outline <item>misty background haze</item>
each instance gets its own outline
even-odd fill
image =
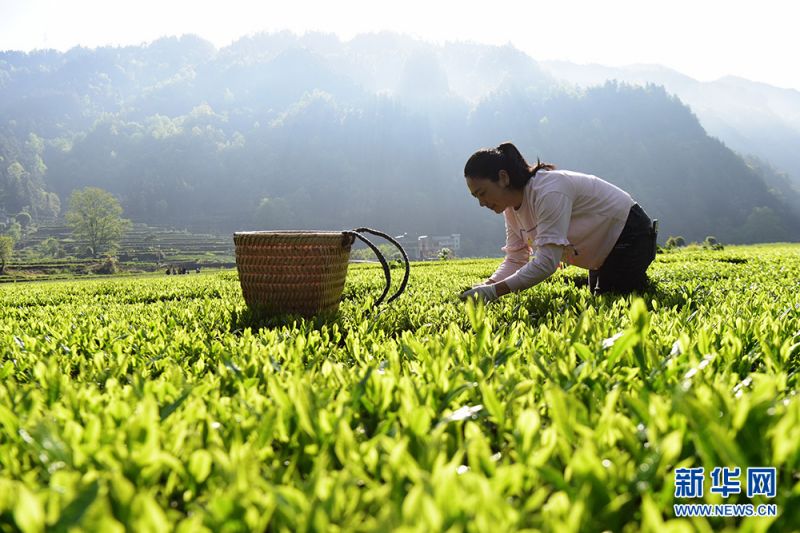
[[[703,83],[658,65],[618,68],[536,60],[514,47],[463,43],[435,44],[393,33],[365,34],[344,42],[332,34],[282,32],[244,37],[221,49],[197,36],[170,37],[141,46],[74,48],[67,51],[0,52],[0,216],[28,211],[36,220],[52,220],[62,215],[71,190],[88,186],[100,187],[118,196],[128,218],[135,221],[214,233],[261,229],[344,229],[367,225],[396,234],[461,234],[461,255],[498,255],[504,240],[503,218],[480,208],[465,188],[462,165],[473,151],[511,140],[529,160],[542,159],[563,168],[595,174],[629,191],[651,216],[661,220],[661,240],[672,234],[699,241],[710,235],[729,243],[795,240],[800,228],[800,92],[731,77]]]

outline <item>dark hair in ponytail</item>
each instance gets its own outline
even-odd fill
[[[477,151],[469,158],[465,166],[464,173],[465,177],[488,179],[495,182],[499,180],[499,171],[504,170],[509,174],[511,186],[517,189],[521,189],[525,187],[530,179],[540,170],[554,170],[556,166],[537,160],[536,166],[530,166],[526,161],[515,145],[509,142],[504,142],[494,149],[486,148]]]

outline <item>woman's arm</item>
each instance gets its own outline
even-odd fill
[[[518,225],[508,214],[504,212],[506,232],[506,245],[502,248],[506,255],[504,260],[501,264],[484,284],[493,284],[502,281],[515,273],[527,263],[530,255],[531,250],[527,243],[522,239]]]
[[[557,269],[563,250],[562,246],[552,245],[547,245],[538,250],[535,258],[504,281],[494,284],[490,283],[474,287],[464,292],[459,296],[463,300],[475,296],[488,302],[494,300],[511,292],[521,290],[537,284],[551,275]]]
[[[498,297],[503,296],[507,294],[512,291],[504,281],[497,284],[496,285],[496,292]]]
[[[555,272],[560,262],[563,252],[563,247],[555,244],[547,244],[537,249],[534,260],[529,262],[514,274],[495,286],[498,297],[513,291],[519,291],[533,286],[543,281]]]
[[[562,258],[564,247],[570,245],[567,235],[572,212],[572,201],[566,194],[559,192],[552,192],[537,198],[534,209],[537,222],[537,234],[535,240],[536,252],[535,259],[521,268],[513,275],[504,280],[507,286],[511,291],[523,290],[539,283],[554,273]]]

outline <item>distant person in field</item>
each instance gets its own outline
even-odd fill
[[[616,293],[624,294],[644,289],[647,283],[646,270],[655,257],[656,229],[653,222],[628,193],[596,176],[565,170],[556,170],[555,166],[537,161],[535,166],[529,165],[513,143],[504,143],[496,148],[479,150],[468,159],[464,172],[467,186],[480,205],[504,216],[506,230],[505,259],[493,275],[482,284],[465,291],[459,296],[463,301],[472,296],[489,302],[511,292],[521,291],[540,283],[554,273],[561,262],[589,269],[589,287],[593,294]]]

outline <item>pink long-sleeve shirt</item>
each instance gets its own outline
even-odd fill
[[[524,188],[522,205],[517,209],[510,207],[504,211],[506,231],[505,259],[491,278],[495,282],[505,281],[511,290],[519,290],[531,286],[552,274],[557,264],[552,257],[560,248],[562,261],[589,269],[599,269],[611,251],[625,225],[630,209],[635,203],[628,193],[596,176],[564,170],[538,171]],[[540,250],[547,253],[539,253],[534,261],[529,262],[530,254]]]

